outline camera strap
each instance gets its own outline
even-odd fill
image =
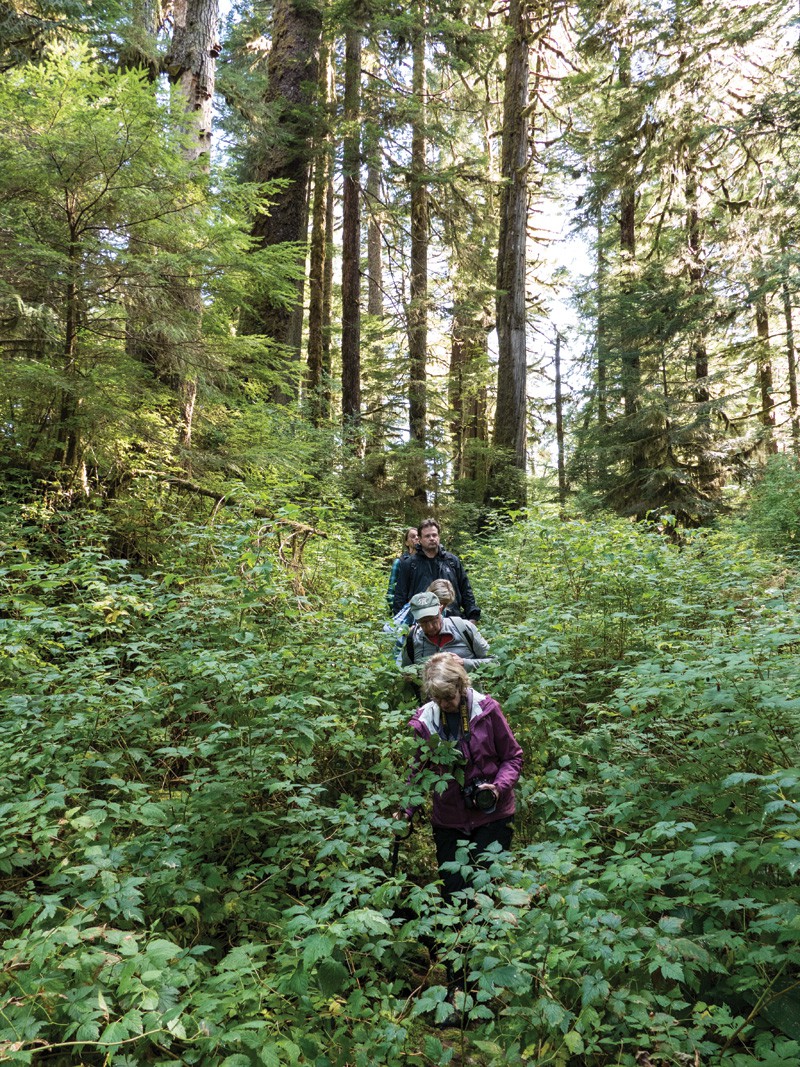
[[[468,742],[470,734],[469,723],[469,714],[467,704],[467,698],[465,693],[460,704],[461,730],[463,739]]]
[[[461,702],[458,713],[459,717],[458,737],[454,737],[449,733],[448,715],[439,706],[439,723],[435,727],[436,731],[443,740],[451,741],[457,743],[465,740],[469,746],[470,734],[469,714],[466,695],[465,695]]]

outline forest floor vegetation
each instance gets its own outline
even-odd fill
[[[446,906],[438,894],[430,833],[423,829],[402,844],[397,872],[391,873],[394,811],[430,783],[406,786],[412,694],[399,679],[382,626],[386,578],[374,552],[353,552],[353,531],[329,515],[287,512],[271,522],[218,510],[210,519],[162,504],[149,516],[147,561],[115,558],[116,531],[107,512],[7,507],[0,516],[2,719],[0,809],[0,1061],[22,1064],[387,1067],[411,1064],[550,1065],[557,1067],[795,1067],[800,1060],[800,759],[800,580],[785,559],[756,549],[742,527],[690,532],[678,546],[645,528],[614,519],[560,521],[554,514],[516,524],[463,549],[494,657],[476,683],[498,698],[525,752],[513,856],[497,854],[458,903]],[[467,962],[455,1029],[443,968]],[[314,528],[299,557],[284,550],[292,521]]]

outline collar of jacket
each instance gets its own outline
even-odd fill
[[[417,556],[430,561],[440,557],[445,557],[451,555],[440,545],[437,546],[437,553],[432,557],[427,556],[424,552],[421,546],[417,546],[416,553]]]
[[[421,709],[418,718],[419,722],[424,725],[431,735],[436,733],[437,725],[441,725],[441,710],[436,702],[431,700],[426,703]],[[485,712],[480,703],[485,699],[485,694],[470,688],[467,692],[469,708],[469,717],[470,727]]]

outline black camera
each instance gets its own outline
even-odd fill
[[[489,784],[484,779],[476,779],[466,785],[462,788],[462,795],[466,807],[488,814],[495,810],[497,801],[494,793]]]

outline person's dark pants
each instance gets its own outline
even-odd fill
[[[433,832],[441,878],[443,883],[442,894],[447,902],[451,902],[454,894],[464,890],[468,884],[460,871],[446,871],[441,869],[443,864],[454,861],[459,848],[470,846],[470,862],[476,866],[480,866],[479,858],[493,842],[498,842],[505,852],[509,850],[513,834],[513,817],[506,817],[478,827],[468,834],[462,830],[433,827]],[[465,957],[460,967],[448,962],[447,966],[448,978],[448,987],[451,992],[466,989],[467,962]]]
[[[445,899],[450,903],[454,894],[466,888],[467,882],[459,872],[441,870],[443,864],[454,861],[459,848],[470,846],[470,856],[473,861],[482,854],[494,842],[499,842],[504,851],[509,851],[513,833],[513,820],[511,816],[497,820],[476,828],[470,833],[457,829],[433,827],[433,831],[438,863],[443,884],[442,893]]]

